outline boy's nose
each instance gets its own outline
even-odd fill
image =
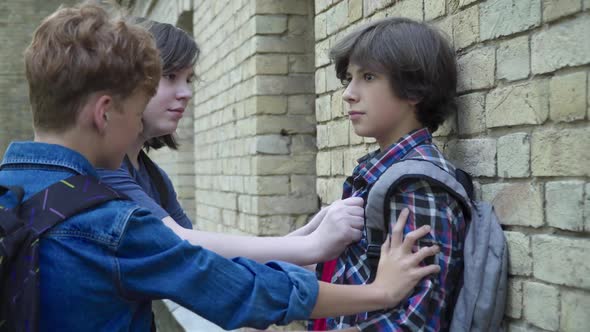
[[[350,104],[358,102],[358,97],[353,91],[351,88],[351,84],[349,84],[344,91],[342,95],[343,100],[348,103]]]
[[[186,84],[188,85],[183,85],[183,86],[179,88],[176,95],[178,99],[188,99],[192,98],[192,94],[193,94],[191,85]]]

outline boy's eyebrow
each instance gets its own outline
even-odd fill
[[[345,73],[348,74],[354,73],[357,72],[357,73],[365,70],[363,69],[365,68],[358,66],[354,65],[356,66],[356,69],[355,70],[351,70],[350,66],[347,67]]]
[[[359,72],[374,71],[374,70],[362,65],[354,64],[356,63],[350,63],[355,66],[356,66],[356,70],[354,70],[358,73]],[[350,73],[351,72],[350,67],[350,65],[349,65],[346,70],[346,73]]]

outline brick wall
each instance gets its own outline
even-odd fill
[[[24,72],[23,52],[30,42],[35,28],[40,24],[42,19],[59,7],[63,3],[75,3],[75,1],[51,0],[41,2],[32,0],[1,0],[0,5],[0,53],[0,158],[11,140],[29,140],[33,138],[32,124],[32,117],[28,100],[28,88]]]
[[[370,141],[353,135],[341,99],[342,90],[326,53],[336,40],[361,23],[386,16],[403,16],[431,22],[449,35],[457,51],[460,79],[458,86],[460,109],[436,134],[436,141],[456,163],[476,176],[480,198],[493,202],[504,225],[510,248],[510,294],[506,317],[510,331],[589,331],[590,325],[585,317],[590,310],[590,238],[590,138],[588,76],[590,62],[590,1],[492,0],[413,0],[393,1],[329,0],[316,2],[315,11],[317,145],[317,188],[322,201],[326,203],[338,198],[341,182],[355,164],[354,160],[375,146]]]
[[[315,192],[315,117],[313,113],[313,40],[307,38],[313,21],[310,1],[201,1],[195,3],[195,38],[204,51],[196,68],[202,79],[196,87],[194,102],[195,106],[195,159],[197,222],[202,229],[264,235],[283,234],[305,221],[309,215],[318,209],[318,201]]]

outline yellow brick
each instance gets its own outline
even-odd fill
[[[500,43],[497,52],[496,64],[497,68],[497,78],[500,79],[515,80],[525,78],[529,75],[530,71],[529,36],[522,36]]]
[[[258,34],[281,34],[287,30],[287,17],[283,16],[273,16],[265,15],[263,16],[255,16],[256,32]]]
[[[285,55],[255,55],[256,67],[255,74],[288,74],[287,56]]]
[[[361,0],[347,0],[348,2],[348,23],[352,23],[362,18],[363,16],[363,1]]]
[[[454,44],[457,49],[462,49],[473,44],[479,40],[479,6],[475,5],[459,12],[453,18]]]
[[[486,126],[485,121],[485,111],[484,107],[485,97],[483,93],[473,93],[457,97],[458,110],[457,112],[458,128],[459,134],[473,134],[485,131]]]
[[[559,326],[559,292],[556,287],[535,282],[524,282],[524,297],[523,302],[526,303],[524,310],[524,318],[529,322],[538,327],[555,332]]]
[[[346,118],[345,120],[336,121],[328,123],[329,133],[329,146],[332,147],[346,145],[348,145],[349,129],[349,122]]]
[[[507,178],[520,177],[526,177],[530,176],[530,136],[526,133],[514,133],[498,138],[497,151],[498,173],[499,176]]]
[[[446,13],[445,0],[432,0],[430,1],[425,1],[424,4],[425,20],[428,21],[435,19],[445,14]]]
[[[495,49],[491,47],[483,47],[471,51],[465,55],[458,58],[457,62],[458,68],[458,77],[457,90],[460,92],[475,89],[488,88],[492,86],[494,82],[495,60]]]
[[[532,35],[531,44],[531,68],[533,73],[537,74],[550,72],[563,67],[574,66],[590,63],[590,43],[580,41],[590,34],[590,14],[585,14],[562,23],[550,26],[550,27]]]
[[[387,9],[385,11],[386,16],[395,16],[409,18],[418,21],[423,21],[423,0],[403,0],[398,2],[394,6]]]
[[[505,225],[510,225],[539,227],[543,225],[543,203],[542,188],[539,184],[523,183],[496,183],[482,185],[482,199],[493,204],[501,222]]]
[[[523,300],[522,281],[515,278],[508,278],[508,287],[506,309],[506,316],[517,319],[521,318],[522,314]]]
[[[540,24],[541,18],[541,0],[518,1],[508,0],[497,0],[495,1],[488,1],[482,4],[480,10],[480,25],[481,39],[485,40],[501,36],[505,36],[522,31]]]
[[[486,96],[486,123],[488,128],[524,124],[541,124],[545,122],[548,116],[548,95],[549,85],[547,80],[536,80],[495,89]]]
[[[556,19],[580,11],[582,8],[582,3],[578,0],[543,0],[543,20],[546,22],[551,21]]]
[[[590,272],[590,263],[587,258],[590,253],[590,242],[585,238],[575,238],[563,236],[544,234],[532,236],[532,242],[534,266],[534,277],[540,280],[556,284],[569,286],[587,290],[590,290],[590,279],[587,277]]]
[[[327,35],[331,35],[335,32],[345,27],[348,23],[348,2],[346,0],[340,1],[337,5],[331,8],[326,12],[327,16],[326,20],[327,24]]]
[[[512,275],[531,276],[532,272],[532,261],[530,249],[530,238],[525,234],[518,232],[504,231],[508,245],[509,263],[509,273]]]
[[[561,314],[560,325],[562,331],[579,332],[584,332],[590,330],[590,323],[587,318],[587,313],[590,312],[590,292],[584,292],[577,290],[564,290],[561,294]]]
[[[585,95],[586,93],[586,72],[579,72],[571,74],[563,75],[553,77],[550,82],[550,90],[551,94],[550,101],[550,115],[551,119],[558,122],[562,121],[567,122],[582,119],[585,117],[587,107]]]
[[[545,130],[541,130],[533,132],[531,146],[531,157],[532,171],[534,176],[590,176],[590,170],[589,166],[590,164],[590,127],[558,130],[553,129]]]

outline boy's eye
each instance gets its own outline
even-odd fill
[[[175,80],[176,78],[176,74],[172,73],[168,74],[165,74],[164,77],[169,80]]]
[[[365,73],[364,75],[364,79],[367,81],[371,81],[375,79],[375,75],[370,73]]]
[[[342,85],[342,86],[346,87],[350,84],[351,78],[347,77],[348,78],[344,78],[340,80]]]
[[[194,79],[194,75],[190,75],[187,79],[187,83],[193,83]]]

